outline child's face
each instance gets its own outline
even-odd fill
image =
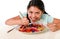
[[[29,19],[33,22],[34,22],[40,19],[43,13],[41,10],[34,6],[32,6],[27,10]]]

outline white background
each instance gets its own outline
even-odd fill
[[[4,18],[8,18],[13,17],[19,14],[19,11],[23,12],[21,13],[26,12],[26,10],[29,0],[0,0],[0,19],[2,16],[2,20]],[[52,16],[56,18],[59,18],[60,20],[60,7],[59,3],[60,5],[60,0],[43,0],[44,4],[45,4],[45,8],[47,12],[48,13]]]
[[[28,11],[26,9],[27,9],[27,6],[29,2],[29,0],[0,0],[0,33],[1,35],[0,35],[0,39],[9,39],[7,38],[7,33],[6,32],[7,32],[7,30],[9,30],[10,28],[13,28],[9,26],[7,27],[7,25],[5,25],[5,22],[8,19],[16,16],[19,15],[19,11],[21,11],[22,13]],[[45,5],[45,8],[48,14],[49,13],[52,17],[60,19],[60,5],[59,4],[60,4],[60,0],[43,0],[44,3]],[[59,36],[60,36],[60,34],[59,34],[58,35],[56,34],[55,39],[60,39]],[[15,37],[18,33],[16,34],[16,32],[14,31],[15,32],[14,34],[15,34]],[[10,33],[13,34],[13,33]],[[48,34],[48,33],[47,34]],[[12,35],[11,35],[12,36]],[[14,35],[13,35],[14,36]],[[43,36],[43,35],[42,35]],[[31,37],[32,37],[32,36]],[[53,38],[52,39],[53,39]]]

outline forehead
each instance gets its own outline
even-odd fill
[[[36,7],[36,6],[32,6],[27,10],[30,11],[42,11]]]

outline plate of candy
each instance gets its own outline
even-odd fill
[[[38,24],[33,24],[25,26],[23,25],[18,28],[19,31],[25,33],[30,33],[28,34],[33,33],[41,33],[45,31],[46,31],[46,27],[42,25]]]

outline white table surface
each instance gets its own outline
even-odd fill
[[[32,34],[30,35],[22,33],[15,29],[9,33],[6,32],[14,27],[6,25],[5,24],[1,22],[0,25],[0,39],[60,39],[60,30],[55,32],[48,31],[48,32],[37,34]]]

